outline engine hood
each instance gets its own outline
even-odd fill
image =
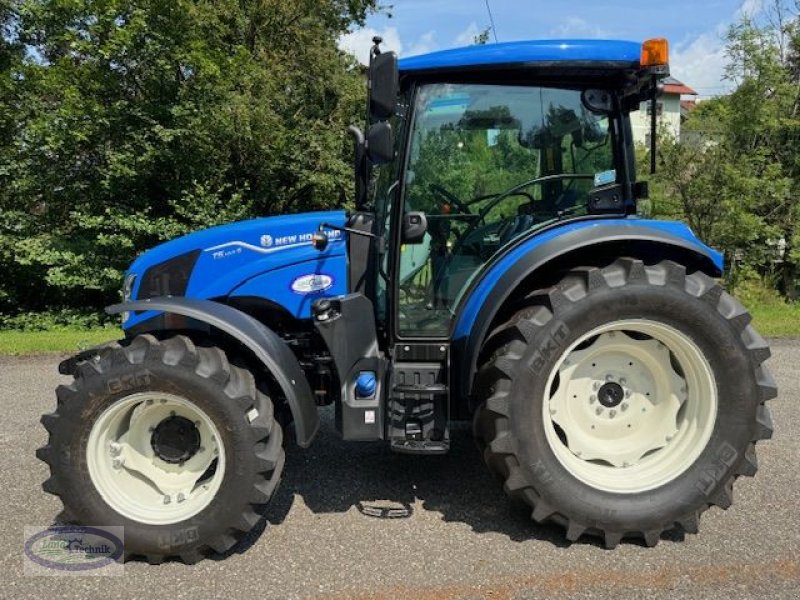
[[[177,295],[205,299],[237,295],[237,290],[250,283],[247,294],[265,298],[282,305],[297,317],[308,317],[310,312],[309,302],[302,302],[302,309],[292,305],[293,296],[307,296],[322,292],[326,295],[339,295],[347,292],[345,235],[340,231],[327,230],[330,242],[326,250],[320,252],[311,245],[311,237],[322,222],[342,227],[347,219],[345,211],[328,211],[261,218],[213,227],[166,242],[142,254],[133,262],[125,276],[136,275],[130,295],[133,299],[142,299],[166,295]],[[146,314],[132,316],[125,324],[127,328],[142,320]],[[324,285],[315,285],[314,275],[325,276]],[[251,282],[255,279],[261,280],[261,285],[253,287]],[[271,273],[281,273],[270,278],[261,277]],[[296,278],[307,278],[295,283]]]

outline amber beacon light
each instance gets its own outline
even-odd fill
[[[663,38],[658,38],[645,41],[642,47],[640,64],[644,67],[651,67],[668,65],[669,61],[669,44],[667,39]]]

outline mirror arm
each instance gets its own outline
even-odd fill
[[[657,171],[657,141],[658,119],[657,111],[658,103],[658,78],[654,74],[652,78],[651,88],[652,100],[651,98],[650,143],[650,174],[655,175]]]
[[[347,129],[354,139],[355,147],[354,169],[355,175],[355,206],[360,210],[366,203],[367,189],[367,179],[365,159],[366,158],[365,139],[363,132],[357,126],[351,125]]]

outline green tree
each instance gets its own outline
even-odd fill
[[[364,93],[364,79],[353,58],[337,50],[336,39],[377,7],[375,0],[219,0],[22,0],[0,4],[0,23],[6,30],[0,63],[2,101],[0,158],[0,312],[54,306],[98,306],[116,297],[122,271],[136,254],[160,241],[195,229],[235,219],[342,205],[351,195],[351,145],[344,132],[347,125],[360,119]]]
[[[776,2],[772,17],[758,23],[746,18],[731,28],[726,39],[729,62],[727,76],[737,87],[727,96],[700,104],[684,124],[684,139],[678,142],[662,132],[659,147],[660,171],[653,180],[653,196],[648,209],[654,216],[685,219],[704,241],[725,251],[731,283],[735,284],[740,276],[755,272],[774,277],[781,292],[792,299],[797,297],[800,256],[800,147],[800,75],[797,58],[800,39],[797,16],[784,3]]]

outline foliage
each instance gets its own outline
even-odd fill
[[[357,120],[363,107],[364,79],[352,58],[336,49],[337,37],[377,8],[375,0],[217,0],[6,0],[0,4],[0,25],[6,30],[0,53],[0,278],[0,313],[60,307],[91,308],[116,299],[122,272],[137,253],[165,239],[217,223],[259,215],[317,209],[345,203],[351,194],[351,145],[343,132],[348,124]]]
[[[659,172],[652,182],[652,198],[646,210],[654,216],[685,219],[699,236],[710,245],[723,249],[729,266],[728,278],[733,285],[755,273],[768,278],[788,298],[797,298],[800,255],[800,145],[800,29],[797,15],[778,1],[771,17],[761,24],[745,18],[728,32],[729,78],[737,87],[730,95],[700,104],[684,124],[684,140],[672,140],[662,132],[659,147]]]
[[[73,309],[63,309],[59,311],[22,312],[12,315],[0,315],[0,329],[4,330],[37,331],[52,331],[65,328],[80,330],[95,329],[108,326],[115,320],[107,316],[101,311],[80,311]]]

